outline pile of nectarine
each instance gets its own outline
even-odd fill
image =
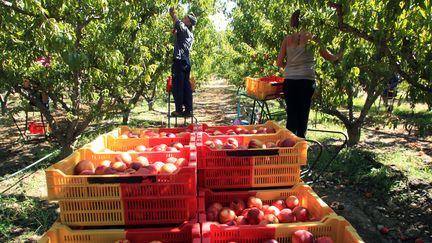
[[[184,145],[182,143],[178,142],[173,142],[169,146],[166,144],[162,144],[164,143],[151,147],[147,147],[144,145],[138,145],[133,149],[128,150],[127,152],[131,153],[132,152],[159,152],[164,151],[175,152],[179,151],[184,148]],[[114,152],[110,149],[106,148],[103,149],[98,152],[103,152],[107,153]],[[117,151],[115,152],[120,152],[121,151]]]
[[[262,199],[252,196],[245,202],[240,199],[235,199],[228,205],[223,205],[217,202],[212,203],[206,210],[207,221],[217,221],[222,224],[233,225],[243,225],[247,224],[256,225],[262,225],[280,223],[303,222],[313,220],[311,217],[308,209],[299,205],[299,199],[295,196],[288,196],[285,200],[281,199],[273,201],[271,205],[263,204]]]
[[[240,149],[238,150],[257,149],[274,148],[283,147],[293,147],[296,143],[296,141],[292,138],[288,138],[280,140],[278,140],[274,142],[267,142],[265,143],[258,139],[250,139],[250,141],[246,144],[239,144],[238,140],[234,138],[228,138],[225,143],[221,141],[223,140],[217,139],[209,140],[204,143],[205,145],[211,149],[216,149],[220,150],[227,149]]]
[[[149,161],[147,157],[143,156],[138,156],[134,161],[128,152],[123,152],[116,155],[114,160],[107,160],[101,161],[97,167],[95,167],[94,163],[88,160],[82,160],[77,163],[74,168],[74,175],[104,175],[115,174],[122,175],[126,174],[147,175],[168,174],[172,174],[186,162],[186,158],[180,158],[170,157],[163,161],[155,161],[153,162]]]
[[[171,138],[182,137],[189,132],[192,132],[190,131],[182,132],[178,133],[168,132],[156,132],[152,130],[145,129],[140,132],[140,134],[134,133],[133,132],[128,130],[123,132],[122,133],[120,137],[121,138],[125,139],[132,138]]]
[[[313,235],[311,232],[301,229],[303,230],[298,230],[293,233],[291,237],[291,242],[294,243],[331,243],[335,242],[332,240],[332,238],[325,236],[320,237],[315,240],[313,239]]]
[[[276,132],[274,128],[261,127],[257,127],[253,129],[249,130],[244,128],[239,127],[232,129],[229,129],[225,132],[220,131],[214,128],[209,128],[204,131],[209,134],[211,136],[230,135],[235,135],[254,134],[267,134],[274,133]]]

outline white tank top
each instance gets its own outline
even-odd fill
[[[304,79],[315,80],[315,65],[314,56],[312,52],[306,50],[305,46],[289,47],[287,46],[286,52],[286,56],[287,62],[286,61],[285,71],[284,75],[285,79]]]

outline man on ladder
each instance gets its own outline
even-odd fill
[[[172,71],[172,89],[175,105],[175,110],[170,115],[173,117],[193,117],[192,88],[190,82],[191,63],[190,62],[190,52],[194,39],[192,31],[193,26],[196,24],[197,20],[193,13],[187,15],[180,21],[177,17],[175,9],[171,7],[169,10],[170,15],[174,24],[174,28],[173,33],[175,37]]]

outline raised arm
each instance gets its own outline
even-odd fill
[[[325,48],[321,46],[320,47],[319,52],[322,57],[327,60],[333,62],[340,60],[343,56],[343,52],[342,51],[336,54],[333,54]],[[314,35],[312,38],[313,41],[319,44],[320,43],[320,39],[316,36]]]
[[[284,60],[286,55],[286,52],[287,38],[284,38],[284,40],[282,42],[278,56],[277,61],[277,67],[284,68],[285,66]]]
[[[178,18],[177,19],[177,14],[174,8],[172,7],[170,7],[169,12],[170,15],[174,24],[175,24]]]

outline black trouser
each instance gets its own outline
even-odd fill
[[[285,79],[283,85],[283,89],[286,103],[287,119],[286,128],[298,136],[304,138],[306,133],[309,113],[311,105],[311,99],[316,87],[314,80],[300,79],[296,80],[292,79]]]
[[[177,112],[183,112],[183,104],[185,108],[185,112],[192,112],[192,90],[190,82],[190,76],[191,66],[184,60],[180,60],[174,59],[172,67],[172,91],[174,99],[175,104],[175,108]]]

